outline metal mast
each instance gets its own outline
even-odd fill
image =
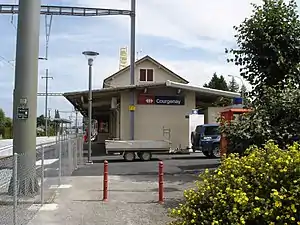
[[[47,137],[48,135],[48,114],[47,116],[48,112],[48,83],[49,79],[53,79],[53,77],[49,76],[49,71],[50,70],[46,69],[46,75],[41,77],[43,78],[41,79],[45,79],[45,132]]]
[[[136,0],[131,0],[131,10],[110,9],[98,8],[73,7],[57,6],[41,6],[41,0],[30,0],[26,1],[19,1],[19,5],[5,4],[0,4],[0,14],[19,14],[18,23],[15,78],[14,101],[14,152],[23,154],[29,157],[21,161],[21,166],[22,170],[27,169],[26,173],[20,174],[19,178],[20,190],[25,194],[37,192],[35,173],[36,145],[36,119],[37,97],[38,66],[40,14],[44,15],[73,16],[89,17],[115,15],[123,15],[131,17],[130,48],[130,80],[131,86],[135,84],[135,77],[134,73],[135,61],[135,30]],[[134,94],[132,91],[131,99],[129,107],[130,111],[130,137],[134,140],[134,115],[135,105]],[[48,48],[45,55],[47,59]]]

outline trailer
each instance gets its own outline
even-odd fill
[[[122,154],[125,161],[134,161],[137,157],[141,159],[143,161],[148,161],[152,159],[152,154],[159,153],[169,153],[171,149],[171,142],[168,140],[105,140],[105,144],[106,154],[108,155],[117,153]]]

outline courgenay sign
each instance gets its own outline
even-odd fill
[[[184,96],[155,96],[154,103],[154,104],[159,105],[183,105],[185,104],[184,99],[185,101]]]

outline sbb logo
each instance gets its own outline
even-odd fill
[[[154,102],[153,99],[151,99],[149,98],[144,101],[148,104],[152,104]]]

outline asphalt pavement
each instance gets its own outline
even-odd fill
[[[198,173],[207,168],[214,168],[218,166],[220,161],[219,159],[209,159],[201,153],[193,153],[189,154],[161,154],[153,155],[152,161],[146,161],[136,160],[132,162],[125,162],[121,156],[106,156],[92,157],[94,164],[83,168],[73,172],[73,176],[99,176],[103,174],[103,162],[107,159],[109,166],[109,174],[112,175],[153,175],[157,175],[159,161],[163,161],[164,165],[164,173],[170,175],[187,173],[191,174]]]
[[[197,178],[198,174],[207,168],[216,168],[219,164],[219,159],[208,159],[199,153],[187,155],[154,155],[153,160],[144,162],[138,160],[133,162],[124,162],[121,156],[112,156],[92,157],[94,164],[81,166],[78,170],[74,171],[71,177],[65,177],[57,195],[53,202],[42,207],[35,217],[31,221],[28,225],[128,225],[165,225],[170,219],[167,215],[167,208],[176,206],[183,198],[183,190],[195,187],[194,183]],[[158,161],[164,161],[164,180],[165,202],[163,205],[157,204],[158,200]],[[101,201],[103,196],[103,164],[104,160],[108,160],[109,166],[109,201],[105,203]]]

